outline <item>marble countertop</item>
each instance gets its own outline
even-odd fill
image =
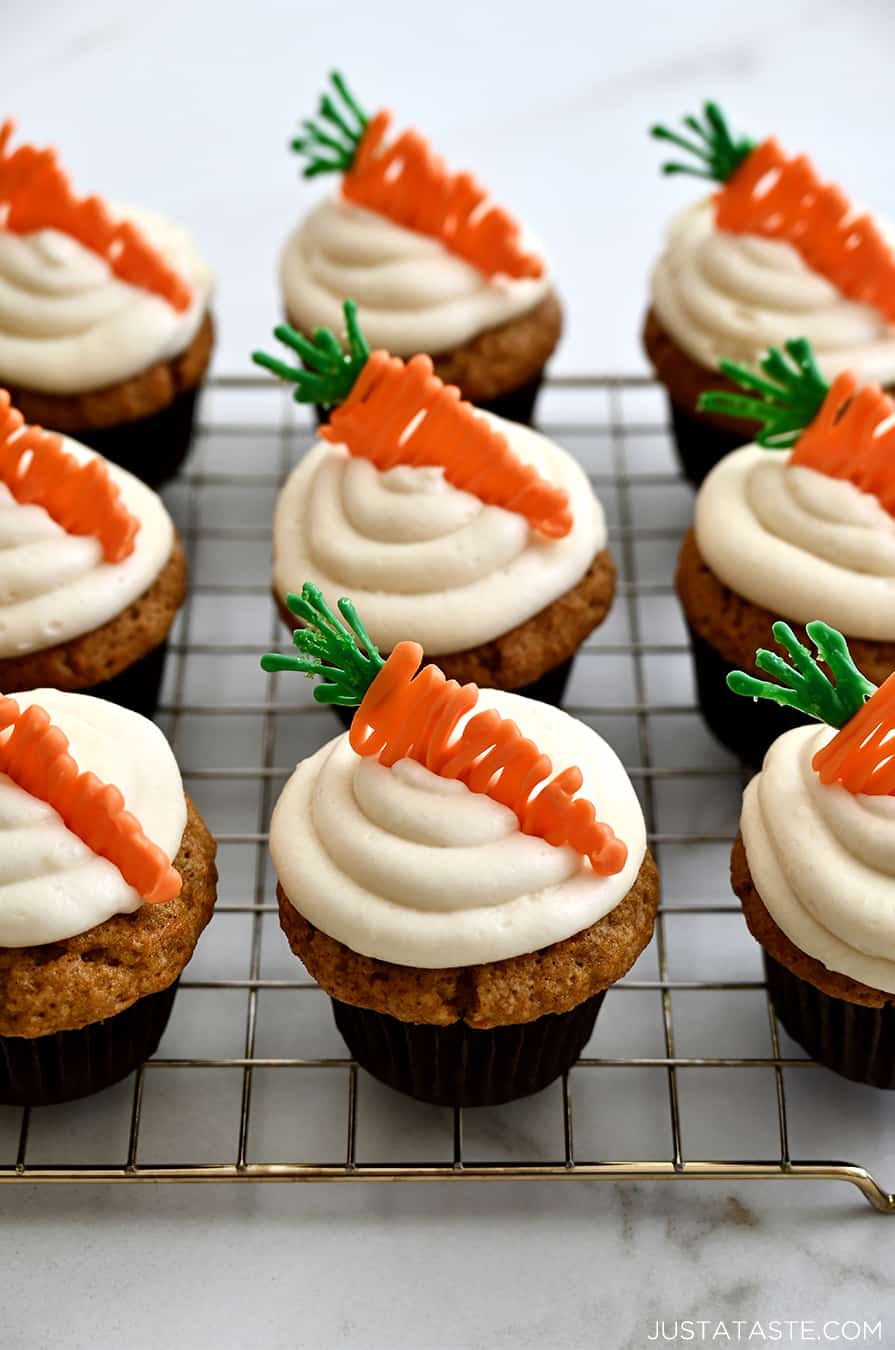
[[[857,196],[895,217],[895,179],[888,171],[895,10],[889,0],[815,3],[632,0],[616,5],[456,0],[449,10],[389,5],[170,0],[134,8],[112,0],[17,0],[4,16],[5,45],[13,56],[3,103],[29,140],[59,144],[79,186],[164,209],[190,225],[219,274],[217,371],[236,373],[276,319],[275,255],[286,229],[314,194],[300,183],[284,145],[298,118],[311,110],[325,72],[337,62],[372,103],[381,99],[426,130],[454,163],[468,164],[550,242],[569,319],[556,367],[566,371],[643,369],[638,340],[647,268],[666,219],[693,187],[660,179],[644,127],[695,108],[706,94],[722,101],[739,127],[812,149],[820,166]],[[0,1192],[4,1269],[0,1322],[1,1350],[172,1346],[419,1350],[577,1347],[643,1350],[660,1321],[746,1322],[810,1322],[783,1344],[818,1340],[825,1319],[883,1322],[880,1345],[895,1344],[895,1220],[877,1217],[851,1188],[809,1184],[669,1184],[586,1184],[10,1188]],[[860,1098],[872,1145],[869,1161],[889,1186],[895,1173],[892,1101]]]

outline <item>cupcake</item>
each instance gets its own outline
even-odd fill
[[[837,187],[822,182],[805,156],[789,160],[773,137],[759,144],[732,135],[718,106],[707,103],[702,124],[695,118],[685,118],[686,136],[657,126],[652,134],[681,148],[692,160],[664,164],[666,174],[691,174],[720,183],[719,190],[677,215],[668,232],[665,249],[654,268],[644,338],[647,353],[668,395],[673,431],[685,474],[698,484],[720,456],[748,440],[748,426],[735,415],[698,407],[699,396],[722,358],[744,363],[756,372],[762,352],[799,332],[813,343],[823,375],[830,380],[852,368],[864,379],[895,385],[895,265],[889,228],[854,207]]]
[[[214,334],[209,312],[212,276],[185,232],[165,218],[143,210],[110,207],[99,197],[77,198],[53,151],[25,145],[11,151],[12,121],[0,128],[0,289],[0,378],[28,420],[71,435],[154,486],[174,474],[189,448],[197,393],[209,361]]]
[[[298,401],[322,400],[334,409],[316,444],[285,481],[274,517],[274,595],[286,623],[295,627],[288,599],[291,578],[306,575],[334,602],[348,588],[364,610],[374,642],[388,651],[409,632],[448,676],[559,703],[576,649],[609,612],[616,574],[608,548],[604,515],[581,468],[573,458],[537,432],[476,410],[434,374],[431,358],[420,354],[407,363],[381,350],[369,353],[351,300],[345,303],[348,354],[327,330],[318,330],[314,344],[284,325],[275,334],[307,364],[305,369],[256,352],[255,361],[295,384]]]
[[[321,98],[318,124],[307,120],[292,147],[305,161],[304,176],[340,175],[340,190],[319,202],[291,232],[281,255],[280,276],[289,323],[310,338],[318,327],[338,328],[344,295],[356,296],[361,322],[371,342],[404,358],[423,353],[432,356],[438,377],[459,387],[465,399],[516,421],[530,421],[543,370],[561,334],[561,309],[541,246],[467,173],[452,173],[417,131],[407,131],[389,141],[391,114],[383,110],[368,119],[338,74],[332,75],[333,94]]]
[[[628,970],[651,937],[659,886],[637,797],[616,755],[596,733],[555,708],[515,695],[456,683],[431,664],[419,670],[423,650],[413,642],[398,642],[384,664],[349,600],[339,600],[341,619],[329,609],[316,587],[305,585],[293,608],[305,625],[294,634],[301,656],[267,655],[261,663],[268,672],[293,669],[323,679],[314,694],[324,703],[356,708],[350,729],[297,766],[274,809],[270,838],[281,924],[293,951],[333,1000],[334,1018],[356,1062],[386,1083],[423,1100],[454,1106],[494,1104],[535,1092],[571,1067],[590,1036],[604,992]]]
[[[161,731],[145,718],[101,700],[45,688],[0,700],[0,830],[3,864],[0,880],[0,1105],[38,1106],[94,1093],[126,1076],[154,1051],[167,1022],[178,979],[213,911],[216,884],[215,845],[201,817],[184,793],[176,761]]]
[[[186,562],[175,528],[160,498],[139,480],[72,439],[25,424],[6,391],[0,390],[0,690],[8,694],[43,686],[104,697],[150,717],[156,709],[169,631],[185,596]]]
[[[786,356],[775,348],[760,363],[761,375],[727,362],[722,369],[747,392],[712,391],[703,397],[701,407],[761,423],[757,441],[728,454],[713,468],[696,495],[694,526],[684,538],[675,581],[690,633],[701,708],[714,735],[749,763],[759,766],[772,740],[799,721],[792,711],[769,704],[744,705],[730,694],[724,677],[739,666],[755,671],[754,650],[766,639],[775,613],[784,615],[804,638],[804,624],[817,614],[846,633],[857,663],[875,682],[882,683],[895,668],[895,431],[888,425],[895,416],[895,401],[875,384],[860,386],[854,373],[842,374],[828,386],[814,361],[809,343],[800,338],[786,343]]]
[[[779,685],[739,672],[728,677],[732,690],[752,698],[777,700],[822,722],[793,728],[775,741],[745,792],[739,833],[732,854],[732,884],[741,901],[750,931],[763,948],[770,997],[777,1015],[789,1035],[822,1064],[848,1078],[880,1088],[895,1088],[895,745],[895,676],[878,688],[856,668],[842,634],[817,621],[806,626],[824,670],[783,623],[774,627],[791,660],[771,666]]]

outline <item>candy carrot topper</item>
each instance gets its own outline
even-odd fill
[[[102,545],[104,559],[111,564],[121,562],[133,552],[141,521],[124,506],[118,486],[112,481],[105,461],[97,457],[82,464],[64,448],[61,436],[24,423],[23,415],[12,406],[8,392],[0,388],[0,480],[19,503],[40,505],[53,520],[72,535],[94,535]]]
[[[540,837],[553,846],[568,845],[588,859],[598,875],[616,875],[626,863],[627,847],[606,824],[597,821],[594,803],[574,796],[584,781],[580,770],[573,766],[553,775],[552,761],[531,741],[524,738],[515,723],[492,710],[477,712],[458,733],[458,724],[476,705],[479,691],[473,683],[461,686],[430,664],[420,668],[424,653],[417,643],[400,642],[384,662],[349,600],[343,598],[337,604],[344,623],[330,610],[318,588],[306,582],[300,595],[288,595],[287,605],[306,626],[296,630],[293,641],[303,656],[266,654],[260,663],[267,672],[294,670],[323,679],[314,696],[321,703],[357,707],[349,734],[351,747],[361,757],[375,757],[387,768],[403,758],[412,758],[437,775],[461,781],[473,792],[484,794],[512,809],[523,833]]]
[[[762,423],[755,441],[768,449],[794,448],[788,464],[811,468],[828,476],[850,481],[859,489],[875,496],[887,511],[895,515],[895,425],[887,425],[895,415],[895,401],[874,382],[859,388],[854,373],[842,373],[828,386],[817,368],[809,342],[797,338],[784,344],[789,363],[781,351],[772,347],[760,363],[763,376],[728,360],[721,360],[720,370],[749,394],[715,390],[702,394],[697,405],[703,410]]]
[[[296,385],[295,401],[339,405],[319,432],[325,440],[344,445],[352,455],[369,459],[381,472],[399,465],[441,467],[448,482],[487,503],[523,515],[535,529],[555,539],[569,534],[573,521],[566,492],[543,479],[534,467],[522,463],[511,450],[505,436],[463,400],[457,387],[445,385],[434,373],[431,358],[419,354],[406,363],[382,350],[371,353],[357,323],[356,306],[349,299],[344,306],[348,345],[347,355],[329,329],[316,329],[313,342],[286,325],[277,326],[273,334],[301,358],[306,368],[292,366],[262,352],[253,353],[253,361]]]
[[[181,889],[181,878],[163,851],[146,836],[136,818],[125,809],[123,796],[115,786],[103,783],[93,772],[80,772],[69,751],[67,738],[42,707],[32,704],[22,712],[14,699],[0,696],[0,771],[31,795],[49,804],[59,815],[66,827],[96,854],[111,861],[147,903],[163,903],[176,897]]]
[[[812,766],[824,784],[839,784],[850,792],[872,795],[895,795],[895,675],[890,676],[879,688],[865,678],[854,664],[842,633],[817,620],[806,625],[806,631],[819,655],[815,659],[785,622],[777,621],[772,629],[775,640],[785,650],[790,661],[762,648],[756,654],[756,667],[778,679],[778,684],[756,678],[742,671],[730,672],[726,681],[732,692],[751,698],[763,698],[797,709],[839,730],[837,735],[813,755]],[[832,679],[820,668],[823,661]]]
[[[53,148],[42,150],[26,144],[11,152],[8,148],[15,124],[10,118],[0,128],[0,220],[3,228],[19,235],[51,228],[67,234],[104,259],[114,274],[123,281],[161,296],[177,311],[185,311],[191,303],[191,289],[187,282],[172,268],[132,222],[114,220],[105,202],[97,196],[77,198]]]
[[[695,157],[695,163],[674,161],[662,165],[666,174],[688,174],[722,183],[715,197],[716,224],[723,230],[782,240],[797,249],[807,264],[830,281],[845,297],[877,309],[888,323],[895,323],[895,254],[867,213],[858,215],[840,188],[822,182],[806,156],[788,159],[773,136],[758,145],[746,138],[734,138],[719,107],[710,101],[704,105],[704,123],[691,115],[682,119],[692,138],[660,125],[652,128],[650,133]]]
[[[340,73],[334,72],[330,77],[335,97],[323,94],[317,111],[321,122],[303,121],[305,134],[291,141],[291,148],[308,160],[303,175],[308,178],[328,173],[342,173],[342,195],[351,202],[389,218],[401,226],[439,239],[443,245],[490,277],[498,273],[514,278],[542,276],[544,262],[521,248],[519,226],[504,209],[488,202],[488,194],[469,173],[451,174],[420,133],[408,129],[388,146],[384,145],[393,115],[384,109],[370,119],[357,104]]]

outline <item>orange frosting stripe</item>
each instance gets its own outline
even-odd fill
[[[891,675],[869,700],[813,758],[812,765],[824,784],[839,783],[850,792],[872,795],[895,795],[895,675]]]
[[[381,110],[368,123],[360,140],[351,169],[343,176],[342,191],[346,199],[389,218],[399,225],[440,239],[444,245],[490,277],[499,273],[514,278],[542,276],[544,261],[520,248],[520,225],[502,208],[495,205],[485,206],[488,194],[469,173],[451,174],[420,133],[408,129],[387,148],[384,143],[392,119],[389,111]]]
[[[133,552],[141,521],[124,506],[119,488],[112,480],[105,462],[98,457],[82,464],[64,448],[62,438],[39,427],[25,424],[22,414],[12,406],[9,392],[0,388],[0,479],[19,503],[40,505],[68,534],[93,535],[100,541],[106,562],[119,563]]]
[[[715,197],[717,223],[721,229],[783,240],[796,248],[810,267],[831,281],[844,296],[877,309],[889,323],[895,323],[895,255],[867,213],[854,217],[849,200],[838,187],[822,182],[807,156],[788,159],[776,140],[772,137],[755,148],[730,177]]]
[[[31,795],[50,804],[70,831],[82,840],[94,853],[111,861],[147,903],[165,903],[180,894],[182,879],[161,848],[148,839],[136,818],[124,808],[124,799],[117,787],[104,783],[91,772],[80,773],[68,749],[68,739],[43,708],[32,704],[22,712],[13,698],[0,696],[0,770]]]
[[[471,493],[487,504],[499,506],[524,516],[534,528],[555,539],[567,535],[573,524],[567,494],[542,478],[532,466],[523,464],[513,453],[504,435],[489,424],[469,403],[461,400],[458,388],[446,385],[434,374],[432,359],[425,355],[414,356],[407,364],[381,350],[369,356],[345,402],[334,410],[319,434],[329,442],[345,444],[352,455],[369,459],[381,472],[397,465],[442,467],[447,480],[457,488]]]
[[[554,846],[569,845],[588,860],[596,873],[606,876],[619,873],[627,860],[627,848],[607,824],[598,821],[592,801],[574,797],[584,780],[577,766],[564,770],[535,792],[553,772],[552,761],[531,740],[524,738],[515,723],[490,709],[472,716],[456,740],[453,735],[461,719],[477,704],[478,690],[474,684],[460,685],[431,664],[419,669],[424,653],[417,643],[401,642],[396,646],[370,686],[353,719],[349,735],[351,747],[362,757],[377,757],[385,767],[410,757],[441,776],[461,781],[473,792],[484,794],[513,810],[523,833],[541,837]]]
[[[192,293],[190,286],[149,243],[133,222],[115,222],[103,200],[96,196],[77,198],[53,148],[41,150],[28,143],[11,152],[8,147],[16,123],[10,118],[0,128],[0,208],[7,207],[3,228],[21,235],[48,228],[64,232],[103,258],[116,276],[128,283],[161,296],[178,312],[185,311],[191,303]]]
[[[895,514],[895,423],[880,433],[878,428],[895,416],[895,401],[874,382],[859,388],[855,374],[845,372],[833,382],[817,416],[800,437],[791,455],[790,464],[812,468],[829,476],[849,481],[863,491],[873,494],[888,512]]]

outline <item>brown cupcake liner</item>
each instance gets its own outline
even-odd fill
[[[712,468],[728,453],[748,443],[748,437],[723,431],[704,419],[684,411],[669,397],[668,401],[672,433],[678,459],[685,477],[697,488]]]
[[[760,769],[770,744],[785,732],[805,724],[805,715],[793,709],[764,700],[753,700],[734,693],[727,687],[726,676],[737,667],[728,662],[688,624],[700,710],[710,730],[717,740],[753,768]]]
[[[769,994],[776,1014],[789,1036],[805,1049],[818,1063],[851,1080],[882,1089],[895,1089],[895,1005],[888,1003],[881,1007],[860,1005],[825,993],[784,966],[763,949],[764,962]]]
[[[178,984],[176,980],[168,988],[140,999],[116,1016],[75,1030],[58,1032],[35,1038],[0,1036],[0,1106],[38,1106],[62,1103],[96,1093],[126,1077],[155,1052],[168,1021]]]
[[[168,638],[110,679],[76,692],[104,699],[152,719],[157,710],[168,645]]]
[[[570,675],[574,656],[553,669],[546,672],[535,681],[525,686],[514,689],[510,692],[561,708]],[[354,707],[346,707],[339,705],[333,705],[333,710],[346,728],[350,728],[355,711]]]
[[[174,476],[184,461],[192,441],[199,388],[193,387],[180,393],[162,410],[138,419],[107,427],[79,429],[75,438],[134,475],[151,487],[156,488]]]
[[[498,1105],[542,1090],[574,1065],[591,1035],[605,992],[601,991],[567,1013],[546,1014],[530,1022],[479,1031],[462,1022],[438,1026],[402,1022],[388,1014],[375,1012],[332,999],[334,1019],[356,1063],[386,1084],[410,1096],[436,1105],[464,1107]]]

